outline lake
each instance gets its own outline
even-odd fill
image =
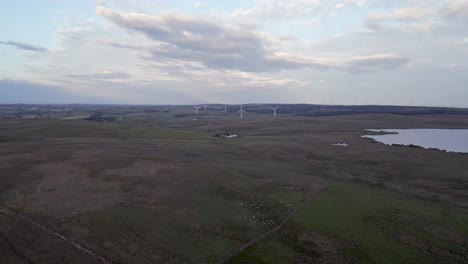
[[[407,145],[416,145],[425,148],[434,148],[447,151],[454,152],[468,153],[468,129],[366,129],[367,131],[392,133],[393,134],[377,135],[365,135],[364,138],[370,138],[382,143],[390,145],[394,144]]]

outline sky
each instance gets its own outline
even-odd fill
[[[468,107],[468,0],[254,0],[220,1],[209,0],[193,1],[171,0],[44,0],[40,1],[20,0],[0,0],[0,103],[116,103],[120,104],[291,103],[366,105],[370,104],[392,105]]]

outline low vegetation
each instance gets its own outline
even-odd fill
[[[2,206],[29,217],[113,263],[216,263],[220,261],[237,263],[467,263],[468,201],[467,155],[431,150],[384,145],[362,138],[364,128],[400,128],[413,127],[468,128],[468,119],[461,119],[460,115],[416,115],[368,114],[325,116],[302,116],[278,112],[277,119],[258,110],[248,112],[242,120],[231,113],[223,113],[221,108],[200,113],[197,119],[192,107],[162,107],[74,106],[49,110],[51,119],[0,118],[0,202]],[[14,262],[63,263],[79,260],[79,256],[96,260],[44,231],[33,231],[37,239],[26,244],[23,239],[34,226],[14,221],[14,216],[0,213],[0,252]],[[116,117],[108,122],[96,122],[66,117],[91,116],[97,111],[103,112],[101,116]],[[221,130],[242,136],[234,140],[212,137]],[[332,146],[337,142],[347,142],[348,147]],[[44,241],[45,250],[33,242]],[[255,242],[244,250],[244,246],[251,241]]]

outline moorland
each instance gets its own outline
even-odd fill
[[[211,105],[196,115],[192,106],[183,106],[3,105],[0,111],[0,263],[466,263],[468,259],[468,154],[381,144],[361,136],[378,133],[363,130],[369,128],[468,128],[468,111],[461,109],[343,107],[291,105],[282,105],[274,119],[268,105],[247,105],[243,120],[236,115],[239,106],[229,106],[226,113],[222,105]],[[238,138],[220,138],[213,135],[226,132],[237,134]],[[347,147],[332,145],[338,142],[347,142]]]

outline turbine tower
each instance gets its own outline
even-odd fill
[[[198,114],[199,110],[201,107],[199,106],[194,106],[195,110],[195,113]]]
[[[240,108],[240,110],[236,113],[240,113],[240,117],[242,120],[243,116],[243,112],[244,113],[246,112],[243,110],[243,106],[241,103]]]
[[[207,111],[207,105],[205,103],[204,107],[204,111]]]
[[[224,109],[225,114],[227,111],[227,106],[225,104]]]
[[[271,107],[272,111],[273,109],[273,115],[275,119],[276,117],[276,110],[280,107],[273,107],[275,108]]]

